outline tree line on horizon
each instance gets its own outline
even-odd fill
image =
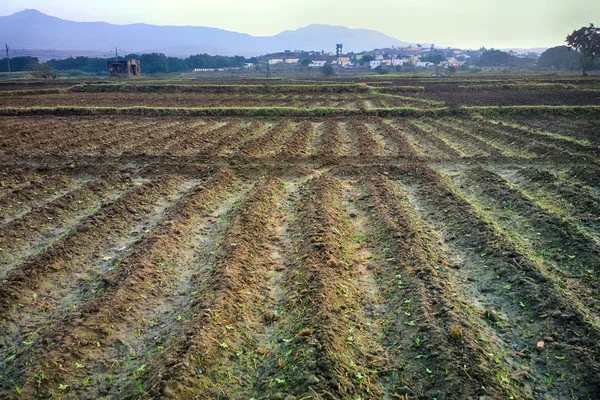
[[[143,74],[188,72],[195,69],[234,68],[242,67],[247,63],[257,63],[257,57],[247,58],[240,56],[224,56],[203,54],[193,55],[184,59],[175,57],[169,57],[161,53],[151,53],[149,54],[129,54],[115,59],[120,61],[134,59],[140,60]],[[36,71],[43,64],[57,71],[71,71],[76,74],[81,72],[91,74],[107,75],[107,66],[109,61],[114,61],[115,57],[109,58],[89,57],[81,56],[62,59],[52,59],[42,64],[37,57],[25,56],[23,57],[11,57],[10,62],[12,72]],[[8,65],[5,60],[0,65],[0,72],[8,72]]]
[[[247,63],[258,63],[257,57],[247,58],[240,56],[213,56],[206,54],[194,55],[184,59],[175,57],[169,57],[160,53],[152,53],[150,54],[132,54],[117,58],[120,60],[138,59],[142,63],[142,74],[191,72],[196,69],[237,68],[243,67]],[[520,67],[537,66],[544,69],[566,70],[581,69],[581,53],[572,50],[567,46],[557,46],[549,49],[542,53],[537,61],[530,58],[522,58],[508,52],[492,49],[484,51],[478,58],[472,60],[472,64],[477,67],[499,66]],[[37,57],[25,56],[10,58],[12,72],[36,71],[44,64],[56,71],[71,72],[75,75],[83,73],[101,75],[107,75],[107,63],[116,59],[114,58],[101,58],[80,56],[63,59],[51,59],[45,63],[41,63]],[[446,58],[438,54],[433,54],[422,57],[422,61],[430,61],[437,65]],[[600,64],[592,60],[585,60],[586,70],[600,69]],[[8,72],[8,68],[5,58],[0,63],[0,72]]]

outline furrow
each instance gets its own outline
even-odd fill
[[[78,129],[76,133],[72,134],[60,143],[57,143],[52,149],[52,154],[63,154],[71,152],[80,152],[81,149],[94,143],[105,141],[109,137],[114,134],[114,130],[118,130],[126,135],[128,130],[132,129],[135,124],[133,121],[120,121],[117,126],[116,121],[108,119],[95,119],[90,121],[94,122],[94,127],[85,126]]]
[[[143,136],[136,136],[136,140],[131,140],[127,138],[125,143],[115,150],[117,152],[110,152],[114,154],[123,154],[142,155],[147,154],[146,149],[153,146],[151,145],[156,142],[161,142],[169,137],[172,131],[177,129],[182,122],[170,120],[166,121],[159,120],[148,128],[142,130]]]
[[[486,142],[508,156],[514,156],[522,158],[533,158],[540,155],[545,155],[549,152],[547,148],[538,146],[524,139],[517,137],[507,137],[503,135],[499,135],[486,129],[479,125],[463,119],[443,119],[441,124],[467,133],[481,140]]]
[[[207,135],[203,135],[200,140],[203,145],[199,147],[199,151],[195,154],[202,159],[209,159],[218,156],[220,151],[224,149],[233,142],[238,142],[238,137],[243,133],[248,134],[259,126],[259,122],[247,123],[249,122],[237,120],[211,131]]]
[[[477,201],[490,210],[494,210],[499,225],[503,226],[508,235],[513,230],[526,238],[536,254],[553,260],[564,273],[568,271],[579,277],[591,268],[600,273],[600,251],[591,240],[580,232],[575,226],[536,206],[532,201],[510,186],[507,181],[495,173],[480,167],[476,167],[468,170],[456,178],[457,188],[473,201]]]
[[[365,318],[361,311],[361,302],[366,296],[359,287],[358,270],[353,264],[352,256],[345,254],[353,234],[340,204],[344,196],[344,189],[340,182],[326,175],[321,175],[308,182],[303,192],[298,213],[299,217],[293,228],[294,235],[292,253],[296,255],[293,268],[287,268],[285,273],[284,306],[281,340],[276,346],[272,360],[278,360],[279,371],[272,370],[258,379],[261,387],[286,392],[301,398],[355,398],[359,396],[379,398],[383,392],[374,373],[375,364],[382,359],[382,349],[369,334],[371,330],[365,323]]]
[[[376,120],[376,126],[380,131],[385,140],[393,144],[396,151],[390,155],[405,158],[414,158],[423,156],[423,152],[422,154],[399,129],[380,119]]]
[[[364,157],[372,157],[378,154],[380,149],[379,145],[373,137],[372,133],[362,122],[352,121],[346,124],[347,129],[351,131],[352,135],[356,136],[358,141],[359,156]]]
[[[197,129],[189,133],[188,136],[180,138],[180,140],[172,144],[167,150],[167,154],[177,156],[192,156],[197,154],[199,150],[205,146],[210,137],[216,137],[231,129],[237,129],[237,123],[228,122],[217,122],[213,124],[207,124],[201,127],[203,129]]]
[[[600,347],[596,342],[600,332],[560,289],[554,281],[547,276],[504,235],[484,219],[475,208],[455,193],[441,177],[429,168],[417,165],[404,167],[394,172],[410,189],[409,198],[419,216],[441,232],[445,250],[452,264],[456,266],[457,282],[465,300],[465,307],[493,324],[500,338],[505,342],[503,358],[508,358],[514,363],[523,363],[528,369],[528,374],[505,377],[510,383],[531,391],[531,397],[538,398],[547,392],[555,394],[568,392],[581,397],[596,397],[599,390],[598,372],[600,365],[595,359]],[[568,366],[562,361],[569,359]]]
[[[277,156],[277,158],[304,158],[308,156],[308,151],[310,140],[313,135],[313,125],[308,121],[304,121],[298,125],[297,129],[290,135],[288,140],[284,145],[281,151]]]
[[[358,137],[354,135],[352,131],[349,127],[347,122],[341,121],[337,121],[338,126],[340,131],[341,145],[339,151],[341,157],[354,160],[358,156],[360,151],[359,146]]]
[[[256,139],[265,135],[268,131],[272,129],[275,123],[271,121],[255,121],[248,126],[241,129],[233,136],[228,139],[223,141],[214,148],[218,157],[230,157],[239,151],[239,147],[244,145],[247,141]]]
[[[502,178],[494,173],[478,167],[467,171],[461,176],[456,178],[458,189],[473,203],[480,204],[500,229],[522,248],[531,255],[535,261],[549,269],[548,276],[556,274],[563,290],[567,289],[580,304],[578,308],[600,323],[600,300],[595,295],[600,288],[600,281],[596,277],[600,263],[600,250],[592,239],[583,234],[573,225],[538,207],[530,200],[512,187]]]
[[[18,188],[11,192],[0,198],[0,210],[2,217],[1,225],[5,225],[16,219],[20,218],[35,208],[51,202],[61,197],[78,188],[82,183],[67,176],[61,175],[51,175],[43,179],[31,181],[29,185]]]
[[[600,235],[600,200],[590,191],[570,179],[560,179],[551,172],[532,167],[525,167],[513,172],[506,172],[501,174],[505,179],[518,186],[520,191],[524,193],[545,209],[577,225],[592,234]]]
[[[262,311],[266,301],[268,273],[273,267],[268,246],[278,214],[279,199],[282,194],[282,182],[274,178],[262,178],[240,205],[238,211],[224,235],[214,268],[199,277],[198,284],[204,286],[204,290],[195,294],[191,299],[193,306],[189,319],[180,333],[178,342],[165,349],[166,358],[159,364],[166,366],[152,371],[144,380],[151,393],[169,398],[230,398],[229,390],[236,380],[231,371],[232,364],[229,359],[253,346],[250,334],[261,326],[263,320]]]
[[[485,330],[485,324],[471,321],[464,314],[449,272],[450,265],[436,243],[429,227],[424,225],[414,216],[405,194],[383,175],[368,180],[369,196],[362,201],[366,212],[371,214],[373,235],[380,239],[379,262],[376,272],[384,309],[385,343],[393,365],[397,365],[396,369],[388,372],[387,386],[392,393],[410,395],[420,398],[444,397],[450,392],[457,398],[474,398],[480,396],[498,397],[503,392],[514,392],[510,387],[494,378],[499,369],[488,354],[489,350],[478,339],[477,333]]]
[[[515,121],[520,125],[530,129],[535,129],[545,131],[550,125],[553,131],[578,141],[590,143],[600,147],[600,139],[597,134],[600,127],[596,118],[592,117],[570,118],[565,119],[560,117],[544,116],[544,118],[536,118],[531,116],[526,118],[521,118],[507,119],[508,123]]]
[[[87,182],[81,187],[39,207],[33,209],[22,217],[0,227],[0,256],[2,260],[1,275],[3,275],[16,264],[20,263],[27,258],[48,247],[65,235],[84,218],[96,212],[103,204],[115,200],[131,182],[115,175]]]
[[[82,139],[76,150],[77,154],[92,156],[103,155],[122,143],[124,139],[128,140],[142,136],[146,130],[155,125],[156,121],[152,120],[148,121],[131,121],[131,123],[125,123],[118,119],[104,128],[105,132],[94,137],[89,137],[89,135],[83,133],[79,135]],[[64,146],[55,151],[60,154],[64,153],[68,154],[74,150],[70,147]]]
[[[315,155],[321,157],[331,157],[338,156],[342,155],[340,150],[342,144],[340,128],[337,122],[328,120],[324,122],[321,126],[323,132],[321,136],[321,145]]]
[[[234,156],[239,155],[243,157],[258,158],[271,157],[280,152],[282,147],[283,143],[290,134],[293,124],[291,121],[283,121],[285,122],[280,122],[263,135],[247,141],[242,145],[240,147],[238,152]]]
[[[489,143],[478,138],[466,132],[444,125],[438,121],[428,119],[427,123],[432,127],[452,140],[456,140],[463,147],[471,153],[470,156],[481,156],[502,157],[503,153]]]
[[[41,175],[39,173],[27,172],[21,169],[16,169],[18,170],[4,171],[0,172],[0,201],[13,193],[16,193],[33,184],[38,184],[47,178],[47,176]]]
[[[419,132],[425,132],[430,136],[435,138],[434,140],[444,143],[447,147],[451,149],[462,158],[470,158],[474,156],[478,156],[481,154],[473,153],[471,143],[465,146],[463,142],[459,143],[457,142],[457,138],[449,135],[444,132],[442,132],[426,123],[425,120],[420,119],[418,120],[412,120],[411,124],[421,130]]]
[[[4,374],[22,388],[34,377],[44,376],[48,377],[39,388],[27,386],[26,390],[31,396],[35,393],[44,396],[57,391],[57,385],[69,377],[68,370],[82,360],[79,350],[86,345],[85,337],[73,333],[84,329],[87,316],[94,314],[95,306],[111,295],[110,287],[126,280],[119,276],[122,262],[136,246],[136,242],[144,242],[144,234],[152,235],[153,228],[160,223],[171,203],[177,201],[183,190],[187,190],[188,184],[180,179],[161,178],[139,187],[116,202],[105,207],[70,236],[30,262],[11,272],[0,288],[2,296],[2,330],[10,333],[4,336],[4,345],[13,356],[11,360],[3,359],[7,366]],[[114,309],[109,308],[102,311],[112,315]],[[96,348],[101,345],[99,341],[90,344]],[[14,310],[18,301],[18,316]],[[57,370],[51,365],[61,365]]]
[[[72,124],[74,120],[52,117],[50,118],[42,117],[40,118],[28,118],[23,121],[24,127],[14,132],[15,136],[10,141],[8,148],[12,154],[36,154],[42,149],[47,150],[52,147],[53,143],[64,139],[64,138],[73,136]]]
[[[168,129],[168,132],[166,136],[156,138],[145,145],[141,145],[139,150],[132,150],[135,154],[160,156],[166,153],[168,154],[170,148],[182,139],[180,138],[189,137],[191,133],[200,130],[207,131],[206,121],[190,121],[184,120],[177,125]],[[209,123],[208,126],[209,129],[215,125]]]
[[[566,150],[538,140],[530,135],[524,135],[513,129],[503,126],[494,124],[481,118],[469,120],[463,120],[466,126],[476,131],[481,134],[486,134],[510,144],[512,146],[516,145],[521,147],[522,150],[542,156],[547,155],[557,155],[568,156],[570,155]]]
[[[394,126],[398,127],[409,139],[414,145],[428,157],[441,160],[456,159],[460,158],[461,156],[456,150],[449,146],[443,141],[426,131],[413,124],[408,121],[395,120]]]
[[[69,287],[76,284],[78,280],[101,275],[107,261],[112,260],[111,249],[121,246],[120,242],[131,242],[143,235],[144,230],[151,228],[159,219],[173,197],[176,197],[185,186],[185,182],[180,178],[163,177],[140,185],[127,194],[112,202],[104,205],[94,214],[85,218],[66,235],[46,249],[9,272],[0,285],[0,313],[3,319],[13,320],[15,308],[24,296],[31,302],[31,307],[45,303],[45,297],[49,296],[56,301],[61,297],[54,289],[54,285],[60,284]]]
[[[505,129],[525,137],[529,137],[537,141],[562,149],[566,149],[575,154],[587,155],[597,157],[600,155],[600,147],[589,144],[585,144],[570,137],[561,135],[550,131],[533,128],[500,120],[499,121],[487,119],[485,123],[491,123],[499,126],[503,129]]]

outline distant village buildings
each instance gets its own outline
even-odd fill
[[[440,72],[451,67],[457,68],[463,66],[469,57],[466,50],[453,49],[438,50],[428,46],[409,46],[405,48],[394,47],[360,54],[349,53],[342,56],[340,47],[336,53],[331,52],[317,51],[289,50],[265,56],[259,58],[259,63],[267,63],[271,66],[280,65],[284,68],[296,66],[319,68],[329,64],[337,68],[352,69],[365,69],[370,70],[381,69],[396,70],[400,68],[413,68]],[[431,57],[442,54],[442,61],[432,60]]]

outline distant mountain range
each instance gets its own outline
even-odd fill
[[[394,46],[407,46],[407,43],[373,30],[361,29],[352,29],[341,26],[321,25],[312,25],[294,30],[287,30],[273,36],[262,37],[214,28],[195,26],[159,26],[144,24],[116,25],[103,22],[74,22],[46,15],[36,10],[28,9],[11,15],[0,17],[0,43],[8,43],[11,48],[24,54],[34,50],[53,50],[48,54],[66,54],[98,56],[108,54],[116,47],[122,49],[120,53],[137,53],[160,52],[172,56],[188,56],[194,54],[206,53],[214,55],[235,55],[252,56],[289,50],[335,51],[335,43],[343,43],[345,52],[356,52]]]

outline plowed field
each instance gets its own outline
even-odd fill
[[[565,117],[564,109],[554,115],[447,113],[412,117],[332,116],[311,117],[262,116],[191,117],[112,115],[0,116],[0,398],[128,399],[143,398],[224,399],[599,399],[600,395],[600,149],[598,113]],[[154,105],[161,95],[141,93],[73,93],[0,96],[0,106],[59,105],[61,100],[93,106]],[[290,101],[336,108],[387,108],[383,95],[367,93],[259,94],[255,105],[278,107]],[[214,94],[175,95],[172,106],[207,100],[211,107],[245,105],[253,96]]]

